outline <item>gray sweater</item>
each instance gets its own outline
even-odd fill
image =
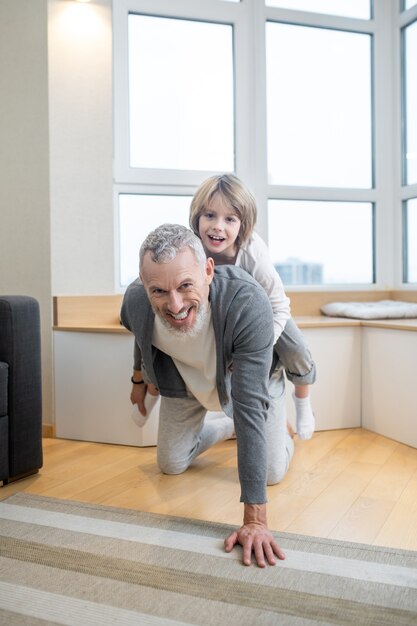
[[[217,389],[220,403],[225,413],[234,419],[238,454],[238,469],[241,488],[241,501],[247,503],[266,503],[266,456],[265,422],[269,405],[268,384],[269,376],[275,365],[276,357],[273,352],[274,334],[272,308],[264,289],[245,271],[234,266],[217,266],[210,288],[210,299],[216,344],[217,366]],[[136,340],[134,362],[134,369],[142,370],[149,381],[153,383],[164,397],[185,397],[187,393],[185,385],[171,357],[154,347],[151,342],[153,333],[154,315],[145,290],[140,281],[136,280],[126,290],[121,311],[121,323],[134,334]]]

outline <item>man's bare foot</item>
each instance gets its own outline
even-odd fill
[[[292,439],[294,439],[295,433],[295,432],[290,423],[288,421],[287,424],[287,429],[289,434]]]

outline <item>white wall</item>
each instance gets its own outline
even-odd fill
[[[66,0],[0,0],[0,293],[33,295],[41,304],[44,423],[53,423],[52,295],[114,293],[114,238],[112,180],[112,67],[111,0],[96,0],[84,5]]]
[[[40,302],[42,326],[43,402],[44,421],[51,422],[52,411],[51,284],[48,121],[47,15],[47,0],[1,0],[0,7],[0,293],[31,295]]]
[[[114,294],[114,262],[112,168],[112,49],[111,0],[96,0],[86,5],[66,0],[49,0],[48,33],[49,61],[50,202],[51,210],[51,258],[53,295],[82,294]]]

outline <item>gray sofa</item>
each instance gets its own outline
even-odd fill
[[[10,481],[25,477],[38,471],[42,464],[42,408],[41,375],[40,320],[39,304],[34,298],[26,296],[0,296],[0,480],[5,485]]]

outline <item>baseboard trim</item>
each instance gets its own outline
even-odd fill
[[[45,438],[55,438],[56,436],[55,429],[55,425],[53,424],[42,424],[42,437]]]

